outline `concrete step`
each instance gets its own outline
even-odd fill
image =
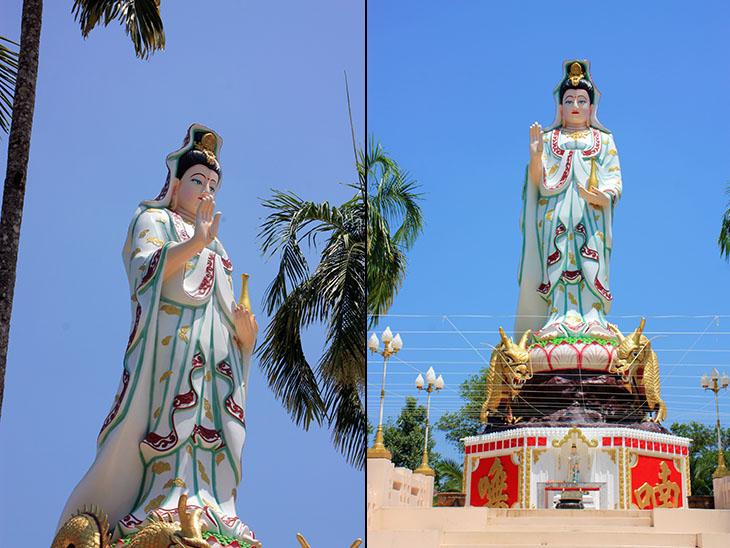
[[[503,530],[498,531],[494,530],[477,532],[444,532],[441,539],[440,548],[492,547],[541,546],[555,547],[560,546],[575,548],[580,547],[604,547],[619,548],[650,547],[695,548],[697,544],[697,535],[685,533],[661,533],[649,531],[615,531],[608,529],[589,531],[541,531],[517,529],[509,531]]]
[[[555,510],[549,509],[541,510],[494,509],[489,512],[487,522],[490,527],[509,527],[513,528],[525,526],[534,530],[553,529],[560,523],[560,530],[567,530],[562,526],[569,526],[568,530],[594,530],[602,528],[614,530],[618,527],[653,527],[653,521],[651,511],[631,510],[616,510],[612,511],[600,510]]]
[[[560,510],[552,509],[518,509],[490,508],[488,511],[490,517],[534,518],[539,517],[546,517],[553,518],[556,516],[568,516],[572,518],[594,519],[597,517],[621,517],[630,518],[651,517],[653,511],[649,510],[612,510],[590,509],[576,510],[564,509]]]
[[[616,524],[607,526],[603,523],[599,524],[579,524],[560,522],[554,523],[525,524],[525,527],[517,529],[514,523],[505,523],[489,524],[485,531],[495,531],[506,532],[519,530],[520,531],[560,532],[583,533],[597,534],[605,531],[626,533],[645,532],[650,532],[654,531],[650,525]]]
[[[592,538],[579,545],[559,544],[514,544],[504,545],[510,548],[575,548],[579,546],[583,548],[608,548],[608,546],[612,548],[676,548],[676,546],[658,545],[620,545],[620,546],[594,544]],[[481,544],[477,545],[453,545],[441,544],[438,548],[475,548],[478,546],[483,546],[488,548],[494,545],[485,545]],[[697,544],[691,544],[686,548],[696,548]],[[716,545],[720,548],[723,548],[727,545]]]
[[[562,518],[559,516],[551,517],[523,518],[525,519],[516,518],[502,517],[488,518],[488,527],[509,527],[513,529],[522,525],[527,526],[533,529],[542,529],[546,527],[551,527],[556,524],[562,524],[569,525],[576,530],[586,527],[593,529],[594,528],[614,529],[616,527],[652,527],[653,523],[651,517],[626,518],[618,517],[604,517],[588,519],[582,518]]]

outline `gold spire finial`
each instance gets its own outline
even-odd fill
[[[585,77],[581,64],[577,62],[573,62],[570,67],[568,78],[570,79],[573,86],[578,86],[579,81]]]
[[[200,141],[195,143],[194,148],[203,152],[206,156],[207,161],[211,166],[215,165],[216,161],[215,151],[216,141],[215,135],[209,132],[204,134]]]

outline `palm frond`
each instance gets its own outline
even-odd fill
[[[261,242],[261,250],[267,261],[277,254],[281,254],[281,259],[277,275],[267,289],[264,296],[264,307],[269,314],[283,302],[290,288],[295,286],[310,274],[306,259],[300,247],[300,241],[305,240],[311,245],[316,245],[316,234],[337,229],[342,231],[344,219],[340,209],[331,206],[326,202],[319,204],[301,199],[293,193],[286,193],[272,189],[273,197],[262,201],[262,205],[272,211],[262,224],[258,237]]]
[[[262,252],[269,259],[279,253],[280,259],[279,271],[264,295],[264,306],[270,311],[276,310],[264,342],[259,349],[261,364],[275,393],[282,401],[297,423],[305,427],[313,420],[320,422],[327,419],[331,428],[333,442],[350,463],[360,468],[364,467],[365,417],[360,393],[364,391],[365,375],[365,349],[362,343],[366,315],[365,262],[366,252],[364,202],[357,196],[337,208],[326,202],[318,203],[303,200],[294,194],[272,190],[273,197],[262,202],[272,212],[264,219],[258,236]],[[314,373],[301,350],[300,330],[315,322],[326,324],[326,348]],[[301,246],[302,241],[316,248],[318,235],[326,238],[317,268],[310,274]]]
[[[441,488],[442,492],[463,492],[463,464],[451,459],[445,458],[447,459],[441,459],[435,466],[436,471],[438,472],[441,478],[442,482]]]
[[[274,315],[265,332],[264,342],[259,348],[260,366],[263,370],[274,393],[282,402],[296,424],[301,426],[306,430],[313,421],[321,424],[326,415],[325,405],[321,397],[316,377],[304,354],[301,339],[301,327],[308,308],[314,306],[317,296],[310,284],[304,281],[289,293]]]
[[[349,246],[346,238],[342,238],[328,247],[328,253],[312,277],[328,310],[327,340],[329,345],[319,362],[319,370],[324,380],[336,379],[340,381],[346,379],[359,385],[364,385],[366,356],[362,338],[365,328],[366,305],[365,300],[365,252],[363,242],[358,242]]]
[[[423,196],[416,181],[392,159],[388,155],[374,138],[370,137],[367,151],[359,155],[358,174],[367,181],[367,303],[371,327],[378,323],[379,316],[387,313],[405,277],[407,260],[405,254],[413,245],[424,226],[423,214],[420,206]],[[391,227],[396,227],[394,232]]]
[[[0,129],[8,134],[10,127],[10,122],[12,118],[12,108],[18,68],[19,44],[3,37],[0,37]],[[15,49],[11,47],[15,45]]]
[[[363,469],[366,450],[366,417],[362,403],[361,395],[356,387],[351,384],[343,383],[337,383],[328,389],[327,398],[327,407],[333,410],[330,419],[333,443],[337,449],[341,451],[350,464],[359,469]]]
[[[369,195],[369,212],[376,212],[390,221],[402,219],[402,223],[393,238],[402,242],[406,249],[411,247],[420,233],[423,229],[423,215],[419,202],[423,197],[422,193],[417,192],[418,186],[417,182],[410,178],[409,174],[399,168],[383,173],[373,182],[372,189],[374,193]]]
[[[722,217],[720,234],[718,240],[718,244],[720,248],[720,253],[726,260],[730,260],[730,202],[729,200],[727,209]],[[730,197],[730,184],[725,193]]]
[[[76,21],[80,23],[82,36],[87,37],[90,31],[102,21],[104,26],[118,18],[133,42],[136,56],[147,60],[151,54],[158,50],[164,50],[165,44],[165,38],[163,25],[159,9],[159,0],[75,0],[72,10]]]

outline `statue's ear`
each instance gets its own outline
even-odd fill
[[[173,178],[172,181],[171,188],[170,201],[170,205],[171,209],[174,209],[176,205],[176,196],[179,186],[180,182],[180,178]]]

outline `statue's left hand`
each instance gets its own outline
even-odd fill
[[[587,201],[593,204],[603,207],[609,205],[611,200],[609,196],[604,193],[600,191],[591,189],[587,189],[582,186],[578,183],[578,190],[582,198]]]
[[[240,345],[242,351],[250,351],[253,349],[259,328],[256,321],[255,315],[251,314],[245,307],[239,305],[234,308],[234,313],[237,335]]]

